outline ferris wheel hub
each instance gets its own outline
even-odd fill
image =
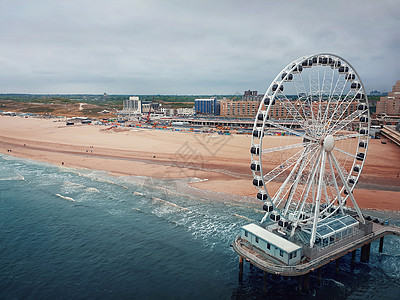
[[[335,140],[333,136],[334,135],[327,135],[324,140],[323,145],[323,146],[325,150],[325,151],[330,152],[334,149],[335,144]]]

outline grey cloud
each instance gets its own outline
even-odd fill
[[[143,1],[120,0],[116,1],[74,1],[0,1],[0,37],[2,44],[0,51],[0,92],[63,93],[93,93],[144,94],[148,93],[183,94],[207,94],[230,93],[250,89],[264,91],[279,71],[292,60],[304,55],[321,52],[333,52],[349,60],[358,71],[368,90],[389,90],[398,77],[399,51],[398,17],[400,6],[396,1],[256,1],[207,1],[159,1],[155,0]]]

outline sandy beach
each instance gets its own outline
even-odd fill
[[[255,196],[257,192],[251,183],[252,176],[249,166],[251,137],[244,135],[226,135],[192,133],[130,128],[125,130],[104,130],[105,126],[85,125],[66,126],[64,122],[57,122],[53,120],[0,116],[0,153],[27,158],[73,168],[85,168],[106,171],[114,175],[136,175],[160,178],[174,178],[195,177],[203,180],[190,185],[200,189],[234,195],[245,196]],[[370,140],[366,164],[354,194],[358,204],[362,208],[400,211],[400,148],[392,143],[383,144],[378,140]],[[278,137],[267,137],[272,144]]]

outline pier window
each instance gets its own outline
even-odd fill
[[[293,253],[290,253],[289,255],[289,259],[292,259],[293,255]]]
[[[267,243],[267,249],[270,250],[270,245],[271,244]]]
[[[297,257],[297,251],[295,251],[294,250],[293,255],[294,258]]]
[[[280,250],[280,256],[283,257],[283,252],[284,251]]]
[[[259,243],[259,239],[260,238],[256,237],[255,238],[256,243]]]
[[[245,231],[245,236],[248,237],[248,233],[249,232]]]

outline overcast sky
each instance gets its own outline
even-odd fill
[[[275,76],[292,60],[305,55],[324,52],[334,53],[348,60],[358,72],[368,92],[372,90],[388,91],[400,77],[400,0],[323,1],[213,0],[92,0],[0,0],[0,93],[42,93],[145,94],[237,94],[249,89],[264,93]]]

